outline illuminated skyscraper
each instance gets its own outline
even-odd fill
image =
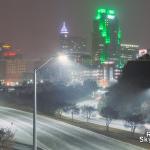
[[[82,52],[86,52],[87,48],[86,40],[84,38],[76,36],[71,36],[69,33],[67,26],[65,22],[63,22],[62,26],[59,33],[60,35],[59,34],[60,42],[60,50],[67,53],[71,53]]]
[[[68,44],[68,36],[69,32],[66,26],[66,24],[64,21],[63,24],[60,30],[59,36],[61,37],[59,37],[60,41],[60,49],[64,51],[64,50],[68,50],[69,49]]]
[[[120,66],[122,69],[121,65],[124,66],[128,61],[135,60],[138,56],[139,51],[140,47],[139,45],[134,45],[136,44],[132,45],[134,44],[121,44],[120,60]]]
[[[119,59],[119,55],[120,51],[119,52],[120,47],[121,37],[121,32],[119,24],[118,18],[115,11],[110,9],[99,9],[98,8],[96,17],[93,24],[94,31],[93,29],[92,49],[92,54],[94,62],[102,64],[105,64],[105,62],[113,61],[114,63],[118,63]]]

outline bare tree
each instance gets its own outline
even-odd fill
[[[92,114],[95,110],[95,108],[91,106],[84,106],[82,110],[83,110],[83,111],[86,115],[87,121],[90,119]]]
[[[143,124],[144,122],[144,118],[142,114],[134,114],[136,115],[131,114],[129,115],[128,115],[124,118],[125,120],[125,127],[127,127],[131,128],[131,132],[134,137],[134,134],[138,124]]]
[[[102,108],[100,113],[104,118],[105,116],[106,122],[106,131],[109,132],[109,127],[112,121],[112,119],[117,119],[118,117],[118,112],[113,109],[114,108],[109,107],[105,107],[103,108]]]
[[[0,130],[0,149],[3,150],[12,150],[12,148],[14,144],[14,135],[15,135],[10,129],[6,129],[2,128]]]
[[[55,112],[56,116],[59,116],[57,117],[62,118],[63,108],[58,108]]]
[[[74,118],[74,114],[80,113],[79,112],[79,108],[74,104],[70,106],[69,107],[70,112],[71,110],[72,122]]]

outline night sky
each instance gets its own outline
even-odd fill
[[[150,0],[0,0],[0,41],[7,41],[13,44],[15,48],[18,48],[22,50],[26,56],[33,57],[42,57],[46,55],[49,55],[51,51],[58,49],[58,34],[60,26],[64,20],[66,22],[68,27],[71,35],[82,36],[87,38],[89,44],[88,48],[90,51],[92,28],[92,21],[96,14],[96,9],[100,7],[105,8],[112,8],[117,10],[120,20],[121,27],[123,32],[123,41],[128,43],[139,44],[145,48],[150,48],[150,41],[149,43],[150,35]]]

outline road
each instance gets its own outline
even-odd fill
[[[42,116],[39,115],[38,118],[37,126],[38,138],[38,146],[46,150],[142,150],[142,148],[125,143],[96,133],[77,127],[49,118]],[[14,132],[15,130],[15,138],[17,142],[20,142],[26,144],[32,145],[32,114],[27,112],[17,110],[4,107],[0,107],[0,127],[5,127],[11,128]]]

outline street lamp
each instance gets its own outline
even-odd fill
[[[51,61],[55,59],[55,57],[50,57],[49,59],[37,68],[34,69],[34,103],[33,118],[33,150],[37,150],[37,130],[36,126],[37,116],[36,118],[37,112],[37,72]],[[59,61],[66,64],[67,62],[68,64],[68,59],[67,55],[61,54],[60,53],[57,57]]]

